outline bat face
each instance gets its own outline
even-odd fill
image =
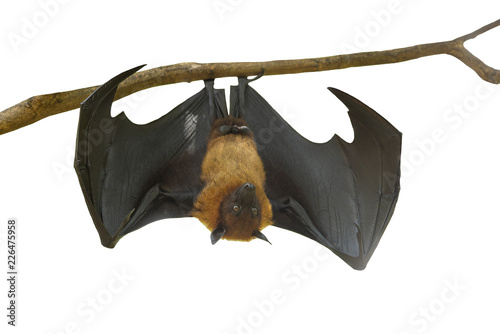
[[[224,238],[230,240],[239,240],[251,238],[255,232],[259,230],[261,218],[260,207],[256,194],[256,188],[254,184],[250,183],[245,183],[227,196],[223,200],[220,207],[220,220],[219,224],[225,228]]]

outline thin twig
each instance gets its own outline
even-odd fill
[[[310,59],[284,60],[261,62],[211,63],[204,64],[198,63],[183,63],[155,68],[139,72],[125,80],[119,87],[115,99],[119,99],[141,90],[157,86],[182,82],[188,82],[213,78],[256,75],[264,71],[266,75],[275,75],[322,71],[373,65],[396,63],[433,55],[446,54],[454,56],[473,70],[485,81],[496,84],[500,83],[500,71],[486,65],[464,47],[464,42],[500,25],[500,19],[473,32],[450,41],[424,44],[403,48],[382,51],[366,52]],[[0,113],[0,135],[20,128],[52,115],[78,108],[81,102],[93,92],[98,86],[64,92],[35,96],[19,103],[5,110]]]

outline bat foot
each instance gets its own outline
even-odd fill
[[[242,80],[244,82],[247,84],[256,80],[257,80],[263,76],[265,72],[265,69],[263,68],[261,68],[261,72],[255,76],[256,77],[250,79],[247,77],[239,77],[240,81],[241,84]]]

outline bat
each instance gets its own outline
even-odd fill
[[[111,118],[110,110],[118,85],[143,66],[139,66],[118,75],[101,86],[81,104],[74,164],[86,203],[103,246],[113,248],[120,238],[150,223],[164,218],[195,217],[209,229],[212,245],[221,239],[244,241],[259,239],[270,242],[261,230],[271,225],[295,232],[314,240],[331,250],[354,269],[364,270],[392,216],[400,190],[400,162],[402,134],[379,114],[355,98],[337,89],[327,88],[349,108],[349,115],[354,131],[354,140],[349,144],[335,134],[327,143],[312,143],[296,132],[249,84],[252,80],[245,77],[238,78],[238,85],[231,87],[229,113],[223,89],[214,89],[214,79],[207,79],[203,89],[157,120],[144,125],[133,124],[123,112]]]

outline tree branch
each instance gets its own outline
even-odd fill
[[[130,77],[119,86],[115,99],[119,99],[141,90],[162,85],[223,77],[248,76],[256,75],[264,71],[265,75],[274,75],[333,70],[354,67],[384,64],[396,63],[433,55],[446,54],[453,56],[475,71],[483,80],[496,84],[500,83],[500,71],[486,65],[464,47],[464,42],[473,38],[500,25],[500,19],[473,32],[450,41],[424,44],[403,48],[382,51],[366,52],[310,59],[284,60],[261,62],[211,63],[204,64],[196,63],[183,63],[155,68],[139,72]],[[100,86],[94,86],[86,88],[57,93],[35,96],[19,103],[5,110],[0,113],[0,135],[20,128],[52,115],[78,108],[81,102]]]

